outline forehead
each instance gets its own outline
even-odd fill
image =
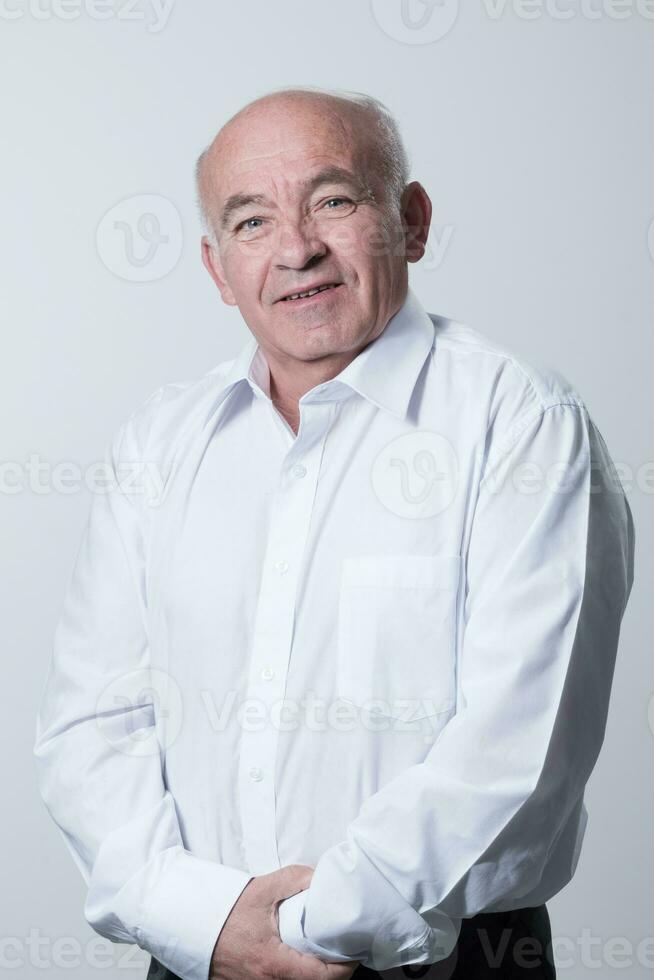
[[[323,104],[272,104],[246,113],[229,123],[216,139],[208,162],[213,192],[221,199],[237,191],[249,190],[253,181],[264,182],[301,183],[313,172],[333,165],[361,173],[366,166],[368,140],[361,114],[338,110]]]

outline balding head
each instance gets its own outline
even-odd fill
[[[355,147],[361,163],[361,171],[366,175],[370,195],[383,195],[390,206],[399,207],[401,195],[409,180],[409,162],[397,124],[387,108],[380,101],[362,93],[332,91],[315,88],[285,88],[264,95],[247,104],[227,121],[199,157],[196,164],[196,187],[198,208],[204,232],[216,248],[219,217],[215,207],[222,169],[229,157],[245,143],[256,141],[257,126],[273,123],[281,130],[288,129],[291,122],[300,127],[315,124],[316,117]]]

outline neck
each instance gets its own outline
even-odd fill
[[[266,353],[270,376],[270,397],[274,406],[297,435],[300,420],[299,401],[304,394],[313,388],[337,376],[358,354],[360,350],[355,350],[312,361],[298,361],[291,358],[280,360],[272,353]]]
[[[270,397],[274,406],[297,435],[300,420],[299,401],[302,396],[311,389],[336,377],[360,352],[380,335],[389,321],[400,309],[406,298],[406,289],[393,305],[382,328],[378,325],[361,343],[351,350],[329,354],[312,360],[303,360],[289,356],[275,349],[269,349],[262,345],[262,350],[268,364],[270,379]]]

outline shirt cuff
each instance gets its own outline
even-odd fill
[[[182,980],[208,980],[212,954],[219,935],[228,916],[243,890],[253,876],[241,870],[199,858],[187,851],[181,851],[159,879],[146,906],[143,923],[137,930],[138,944]]]
[[[315,956],[325,961],[336,962],[351,962],[354,958],[327,949],[310,941],[304,932],[305,895],[303,890],[282,901],[278,907],[278,927],[281,941],[299,952]]]
[[[409,907],[384,928],[379,928],[372,940],[371,948],[355,956],[348,956],[316,944],[307,937],[304,930],[307,889],[281,901],[278,907],[278,926],[281,941],[302,953],[315,956],[326,962],[345,962],[360,961],[363,966],[376,971],[385,970],[405,965],[431,963],[449,954],[456,942],[458,931],[455,927],[444,942],[444,935],[440,930],[432,929],[428,923],[416,934],[416,911]]]

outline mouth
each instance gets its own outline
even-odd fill
[[[343,283],[326,283],[314,286],[300,292],[291,293],[280,298],[280,302],[299,304],[303,305],[309,301],[315,300],[316,297],[320,297],[341,287]]]

